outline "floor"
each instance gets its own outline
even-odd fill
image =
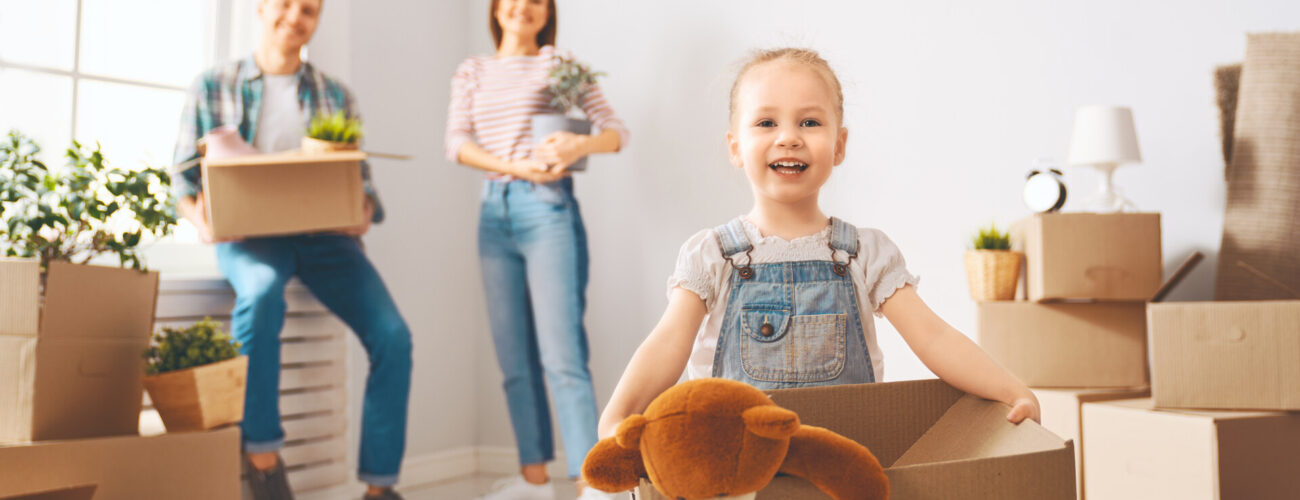
[[[406,487],[399,487],[399,491],[406,500],[470,500],[487,492],[496,480],[502,478],[498,476],[476,475],[459,479],[431,484]],[[360,498],[360,489],[355,490],[355,494],[350,494],[352,490],[333,489],[328,491],[319,491],[301,495],[299,500],[343,500],[351,498]],[[576,488],[572,483],[565,481],[555,481],[556,500],[567,500],[576,498]]]

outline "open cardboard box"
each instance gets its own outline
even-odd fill
[[[309,233],[357,226],[364,223],[364,193],[361,164],[368,154],[358,151],[313,153],[291,152],[242,156],[210,160],[204,159],[201,163],[207,217],[214,239]]]
[[[49,263],[42,306],[39,262],[28,259],[0,259],[0,443],[136,434],[143,393],[142,381],[145,362],[142,356],[152,332],[159,273],[107,267],[71,264],[59,261]]]
[[[1089,497],[1110,500],[1166,498],[1184,500],[1247,499],[1254,500],[1290,500],[1300,496],[1300,413],[1155,410],[1151,398],[1083,404],[1086,486]]]
[[[1162,261],[1160,213],[1128,213],[1106,214],[1084,213],[1048,213],[1035,215],[1014,223],[1011,232],[1013,248],[1026,253],[1027,296],[1030,301],[1081,299],[1103,301],[1145,301],[1156,292],[1161,283]]]
[[[237,426],[204,432],[166,434],[148,437],[132,436],[54,441],[0,446],[0,499],[58,500],[130,500],[153,499],[226,500],[240,499],[240,434]]]
[[[1073,443],[1060,438],[1030,420],[1018,425],[1006,422],[1007,406],[966,394],[941,381],[927,380],[770,391],[774,403],[798,413],[803,424],[827,428],[867,446],[886,468],[893,499],[978,499],[1001,498],[1074,499],[1075,492]],[[757,499],[780,500],[824,499],[828,497],[805,480],[781,475],[758,493]],[[666,500],[645,481],[638,490],[637,499]]]
[[[1082,410],[1084,403],[1149,397],[1150,393],[1148,387],[1119,389],[1034,389],[1033,391],[1040,404],[1043,426],[1057,435],[1074,443],[1076,474],[1076,483],[1079,500],[1086,499],[1084,460],[1086,453],[1083,440],[1084,432]]]
[[[1194,302],[1150,304],[1147,309],[1152,348],[1152,393],[1156,408],[1252,409],[1257,410],[1300,410],[1300,300],[1275,301]]]

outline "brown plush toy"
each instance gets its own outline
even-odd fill
[[[615,436],[601,441],[587,454],[582,473],[589,485],[606,492],[625,491],[637,486],[641,478],[648,478],[657,490],[668,498],[694,500],[744,495],[763,489],[778,472],[806,479],[836,500],[872,500],[889,498],[888,480],[880,463],[865,446],[820,427],[802,426],[796,413],[775,405],[765,393],[744,383],[723,379],[699,379],[674,386],[656,398],[642,415],[631,415],[620,424]]]

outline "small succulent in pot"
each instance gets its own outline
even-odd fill
[[[1009,233],[1000,230],[992,224],[986,228],[981,228],[971,239],[971,249],[964,254],[964,261],[968,277],[970,296],[977,301],[1004,300],[1014,299],[1023,257],[1021,252],[1011,251],[1011,239]]]
[[[302,143],[302,149],[306,152],[322,152],[356,150],[362,135],[362,127],[361,122],[358,118],[350,117],[344,111],[340,110],[330,114],[320,113],[313,117]]]

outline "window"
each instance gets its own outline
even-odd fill
[[[16,129],[35,139],[43,149],[41,159],[51,166],[63,163],[62,155],[73,139],[86,144],[99,143],[110,164],[126,168],[170,165],[186,88],[202,70],[235,55],[251,53],[256,31],[255,0],[0,0],[0,134]],[[198,240],[192,227],[183,222],[176,235],[150,249],[149,266],[166,270],[180,268],[196,271],[209,267],[207,253],[192,247]]]

